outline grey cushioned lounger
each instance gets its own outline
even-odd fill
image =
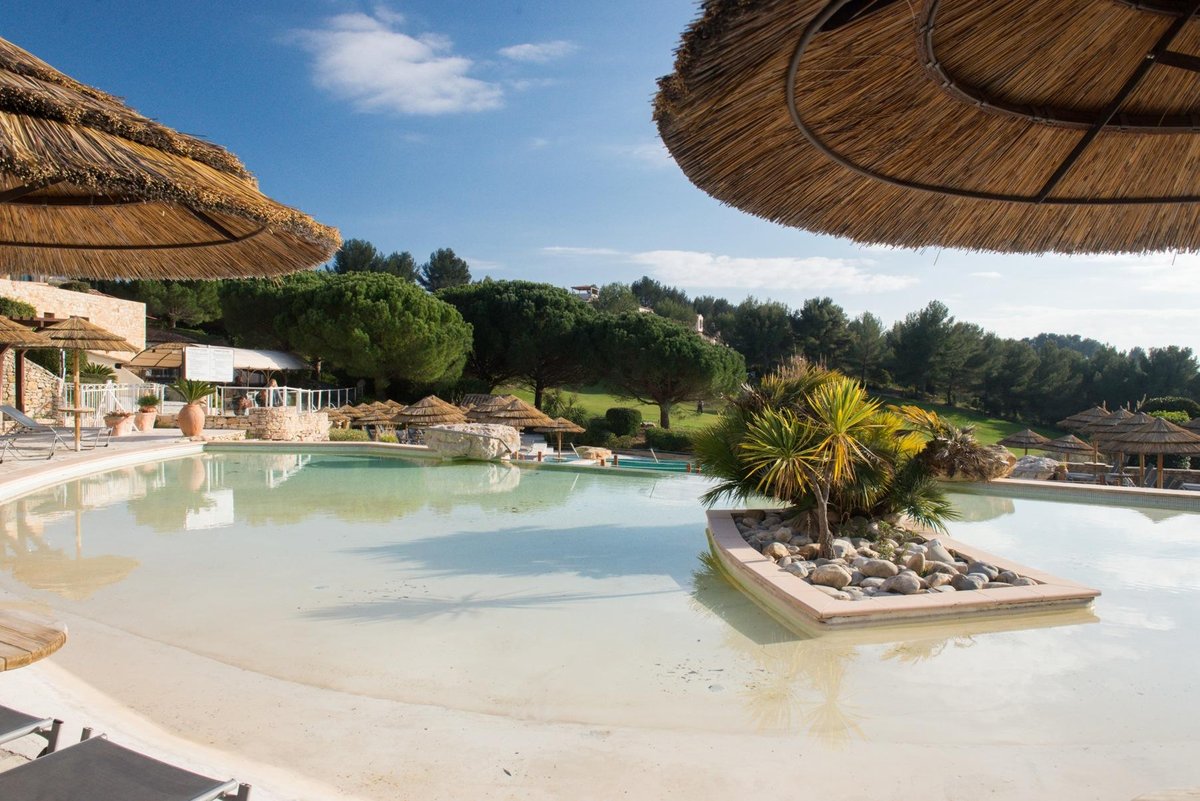
[[[31,734],[36,734],[44,738],[47,742],[47,747],[41,752],[44,756],[55,750],[61,725],[61,721],[29,715],[0,705],[0,744],[12,741]]]
[[[247,801],[250,788],[235,781],[220,781],[169,765],[113,743],[101,736],[92,738],[0,773],[0,798],[27,801],[97,801],[110,799],[124,801],[214,801],[218,799]]]

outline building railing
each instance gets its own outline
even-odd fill
[[[138,410],[138,399],[147,395],[154,395],[162,402],[166,388],[162,385],[153,383],[131,384],[106,383],[102,384],[81,384],[79,402],[76,401],[73,382],[64,382],[62,395],[65,406],[94,409],[93,423],[98,425],[105,415],[115,412],[134,412]]]
[[[295,407],[302,412],[311,412],[353,403],[358,397],[357,388],[309,389],[285,386],[270,387],[256,386],[236,386],[222,385],[217,387],[209,407],[215,413],[239,413],[244,411],[243,399],[248,399],[250,407]]]

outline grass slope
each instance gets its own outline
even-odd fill
[[[641,411],[645,421],[652,422],[657,425],[659,421],[659,410],[657,406],[637,403],[605,392],[595,386],[564,390],[569,395],[576,395],[580,406],[591,416],[604,416],[607,409],[615,407],[635,408]],[[695,411],[695,404],[680,404],[673,407],[671,414],[671,430],[689,432],[704,428],[716,421],[717,415],[724,404],[719,402],[706,402],[704,413],[700,414]],[[505,387],[496,389],[493,394],[513,394],[530,403],[533,403],[533,391],[518,387]]]
[[[886,404],[899,406],[912,405],[936,413],[959,427],[974,426],[977,439],[985,445],[993,444],[1010,435],[1026,428],[1031,428],[1042,435],[1052,438],[1062,437],[1066,432],[1049,427],[1030,426],[1026,424],[987,416],[981,412],[968,409],[918,401],[892,396],[876,396]]]

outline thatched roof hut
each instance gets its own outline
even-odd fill
[[[1114,447],[1119,447],[1123,453],[1135,453],[1142,457],[1148,454],[1157,454],[1157,485],[1160,490],[1163,486],[1164,470],[1164,454],[1200,455],[1200,435],[1160,418],[1151,417],[1151,422],[1120,432],[1111,442]],[[1140,466],[1145,464],[1140,457]]]
[[[340,244],[339,232],[261,194],[253,177],[235,157],[218,146],[175,131],[138,114],[115,97],[70,78],[14,44],[0,38],[0,261],[27,273],[95,278],[212,278],[284,274],[325,262]]]
[[[1028,428],[1008,436],[998,441],[1000,445],[1007,447],[1022,448],[1027,456],[1028,449],[1043,450],[1050,449],[1052,440]]]
[[[1071,415],[1055,423],[1059,427],[1071,431],[1080,431],[1085,430],[1087,426],[1096,421],[1110,416],[1111,412],[1103,407],[1097,406],[1093,407]]]
[[[684,34],[672,74],[660,80],[654,115],[666,147],[691,181],[720,201],[774,222],[868,242],[911,247],[938,246],[1006,252],[1136,252],[1200,248],[1200,170],[1200,125],[1197,121],[1197,43],[1200,27],[1190,3],[1098,0],[985,0],[909,3],[886,0],[705,0],[701,15]]]
[[[435,425],[460,423],[465,422],[467,418],[462,409],[431,394],[408,406],[403,407],[392,419],[398,424],[403,424],[415,427],[425,427]]]
[[[1093,453],[1093,446],[1073,434],[1069,434],[1062,437],[1051,440],[1046,447],[1047,450],[1065,454],[1076,453]]]
[[[519,398],[513,397],[510,402],[497,408],[487,409],[475,409],[468,413],[468,417],[477,422],[506,425],[519,429],[524,428],[542,428],[553,424],[554,420],[535,407]]]

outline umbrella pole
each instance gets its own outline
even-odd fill
[[[1161,452],[1158,456],[1158,460],[1157,464],[1158,468],[1157,481],[1157,488],[1162,490],[1163,486],[1164,456]]]
[[[557,461],[562,461],[562,438],[563,434],[560,430],[557,434]]]
[[[1143,453],[1139,453],[1139,479],[1138,483],[1140,487],[1144,485],[1145,462],[1144,458],[1145,454]]]
[[[74,447],[76,452],[81,452],[81,427],[80,412],[78,411],[81,407],[80,363],[82,355],[82,351],[77,349],[75,354],[74,371],[74,406],[76,410],[74,414]]]

